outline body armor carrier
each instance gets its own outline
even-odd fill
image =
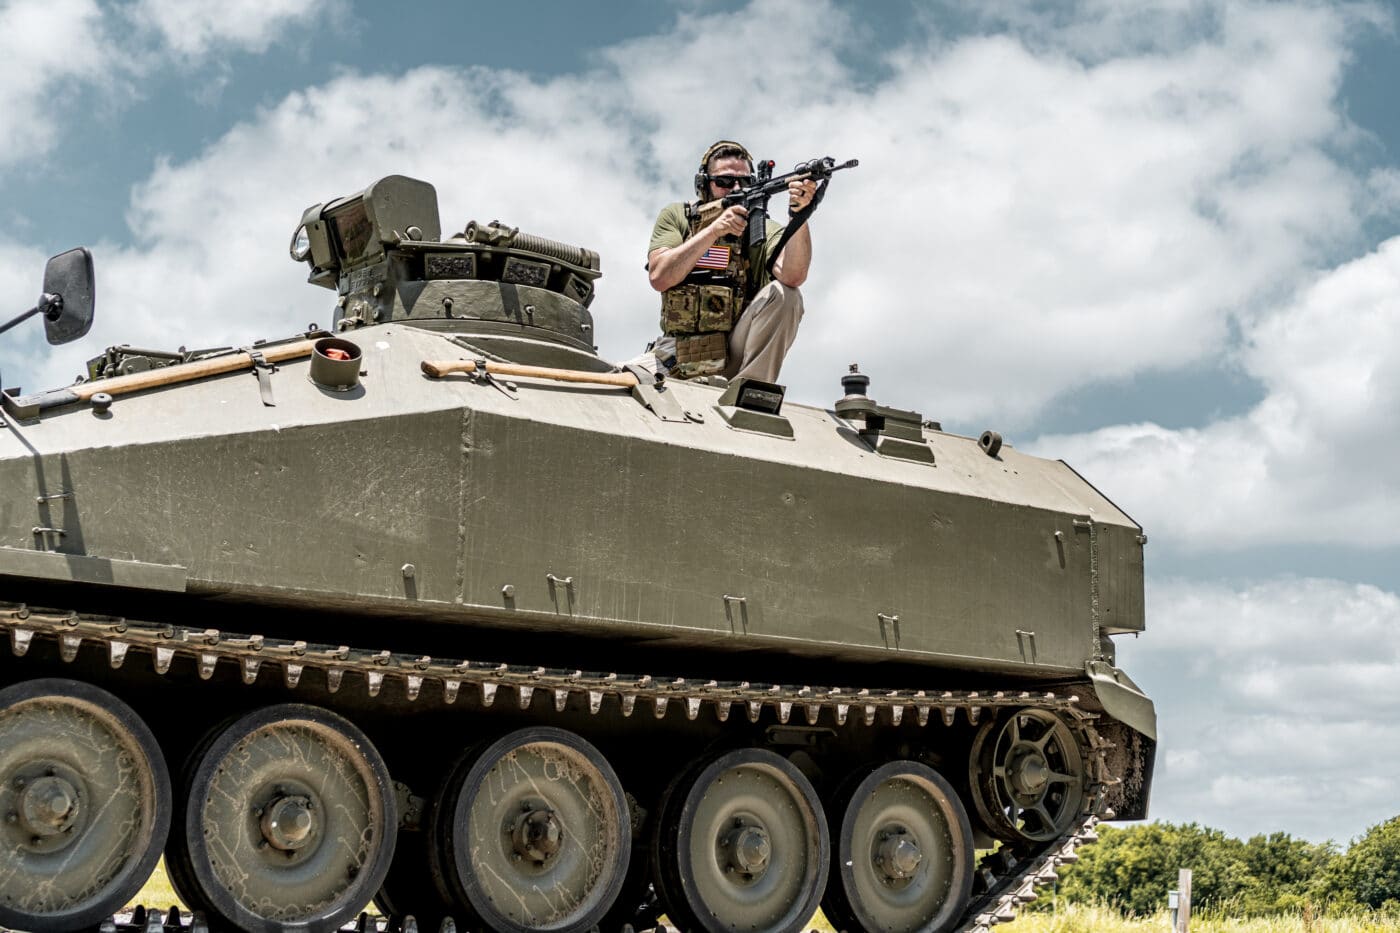
[[[674,377],[685,378],[721,373],[727,364],[728,337],[748,301],[748,257],[738,238],[725,236],[711,246],[682,283],[664,292],[662,296],[661,331],[676,340],[676,361],[671,371]],[[687,239],[697,234],[702,226],[697,202],[689,202],[685,207],[689,223]]]

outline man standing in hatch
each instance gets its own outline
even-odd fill
[[[811,257],[810,228],[804,223],[788,240],[769,271],[770,259],[785,229],[769,219],[763,244],[750,250],[743,247],[748,212],[740,205],[728,206],[712,220],[702,220],[700,205],[755,183],[754,160],[746,149],[736,142],[721,139],[706,150],[695,178],[696,202],[670,204],[661,211],[651,237],[647,265],[651,287],[662,293],[661,336],[651,349],[659,368],[680,379],[714,374],[776,382],[784,358],[796,335],[804,311],[799,287],[807,278]],[[811,180],[794,180],[788,184],[789,216],[805,208],[812,200],[817,185]]]

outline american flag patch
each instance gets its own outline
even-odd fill
[[[730,248],[725,246],[712,246],[696,261],[695,268],[723,270],[728,268],[730,256]]]

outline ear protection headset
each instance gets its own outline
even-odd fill
[[[709,197],[708,186],[710,176],[708,170],[710,161],[716,153],[725,149],[736,149],[741,157],[749,163],[751,173],[754,166],[754,159],[744,146],[731,140],[719,140],[708,147],[701,159],[698,171],[694,178],[695,189],[697,196],[703,200]]]

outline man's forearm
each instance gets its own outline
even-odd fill
[[[810,268],[812,249],[809,225],[804,224],[789,240],[773,266],[773,277],[787,287],[799,287],[805,282]]]

